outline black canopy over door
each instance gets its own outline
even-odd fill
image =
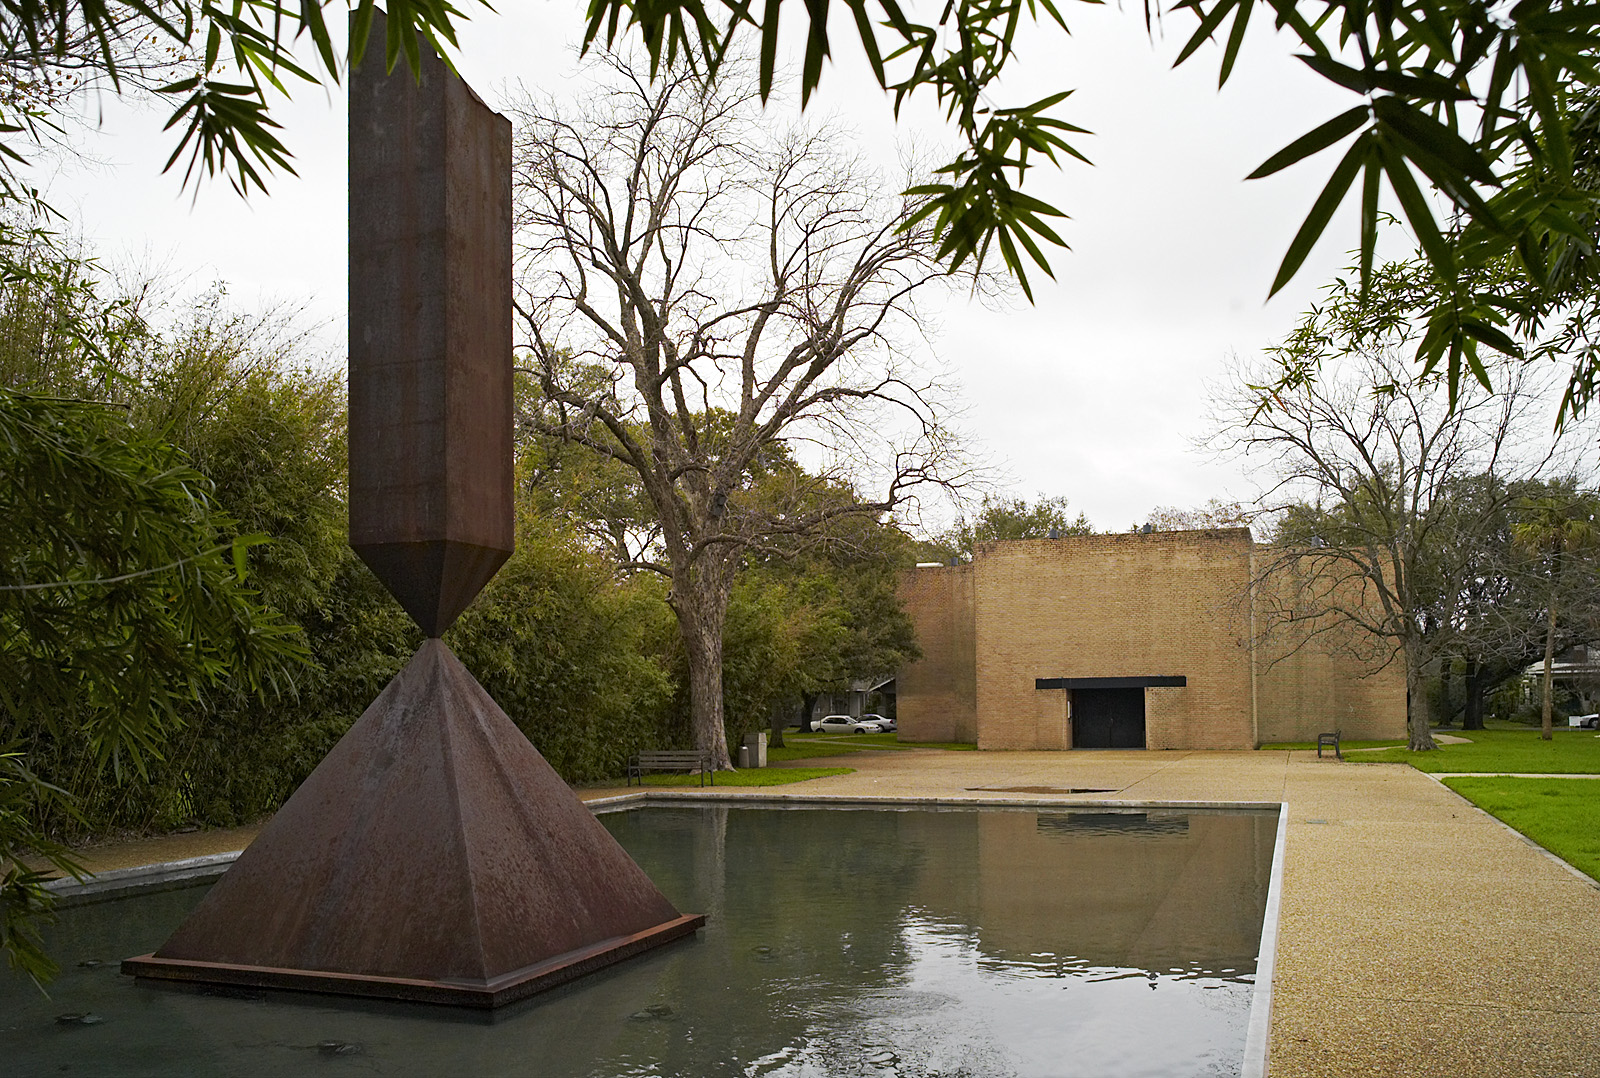
[[[1072,727],[1074,748],[1144,748],[1146,744],[1144,698],[1144,692],[1142,688],[1076,688],[1072,690]]]

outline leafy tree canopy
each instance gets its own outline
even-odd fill
[[[921,545],[919,556],[945,561],[955,558],[970,561],[977,546],[985,542],[1025,539],[1058,538],[1093,534],[1093,527],[1084,514],[1071,515],[1065,496],[1041,496],[1032,503],[1021,497],[986,495],[975,513],[964,516],[948,529]]]

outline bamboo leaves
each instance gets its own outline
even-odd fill
[[[325,77],[338,82],[340,67],[336,33],[344,33],[343,19],[328,21],[325,0],[130,0],[112,5],[94,0],[7,0],[0,12],[0,48],[12,70],[41,70],[66,61],[102,72],[115,90],[121,91],[127,66],[142,48],[153,46],[177,55],[189,74],[151,89],[174,103],[166,128],[182,134],[165,167],[183,166],[186,186],[203,176],[224,175],[240,193],[264,188],[267,173],[279,169],[292,172],[289,153],[270,114],[272,95],[287,95],[293,82],[314,83]],[[388,35],[383,47],[390,70],[403,57],[413,71],[420,69],[420,40],[438,47],[456,42],[453,19],[461,14],[446,0],[388,0]],[[351,58],[361,59],[377,0],[346,0],[351,10]],[[310,46],[321,72],[313,71],[296,58],[295,47],[302,40]]]
[[[260,604],[239,576],[245,550],[264,540],[254,535],[218,542],[218,532],[232,523],[213,506],[206,480],[185,466],[174,449],[133,431],[104,406],[0,391],[0,456],[9,480],[0,496],[0,735],[0,744],[38,733],[80,744],[96,768],[141,774],[179,723],[180,707],[226,677],[239,677],[255,688],[278,684],[306,655],[296,627]]]
[[[1017,33],[1027,23],[1046,21],[1065,30],[1066,22],[1054,0],[947,0],[934,24],[913,22],[896,0],[843,0],[868,64],[898,109],[912,96],[931,94],[966,137],[967,147],[930,182],[907,192],[925,201],[903,227],[910,228],[931,218],[939,230],[942,256],[955,268],[970,259],[980,265],[995,250],[1030,298],[1029,267],[1051,273],[1046,247],[1066,245],[1047,219],[1065,217],[1060,210],[1019,190],[1027,170],[1040,158],[1058,165],[1065,156],[1088,161],[1069,139],[1086,131],[1050,113],[1071,94],[1066,90],[1021,107],[1000,107],[990,101],[1000,72],[1014,53]],[[721,0],[721,8],[709,10],[702,0],[590,0],[585,46],[611,45],[632,31],[647,49],[654,67],[683,58],[714,76],[741,32],[759,35],[759,90],[765,100],[774,90],[782,0]],[[833,54],[828,31],[830,0],[805,0],[805,45],[799,83],[803,105],[821,82],[824,60]]]

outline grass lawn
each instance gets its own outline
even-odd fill
[[[769,763],[780,763],[803,759],[851,755],[860,750],[851,747],[806,741],[798,742],[792,737],[786,737],[784,748],[774,748],[769,745],[767,754]]]
[[[1386,740],[1343,740],[1340,744],[1341,750],[1393,747],[1404,747],[1407,743],[1406,739],[1390,739]],[[1318,747],[1316,741],[1305,741],[1303,742],[1267,743],[1260,746],[1260,750],[1314,750]]]
[[[1600,779],[1562,779],[1475,777],[1444,778],[1445,785],[1590,876],[1600,880]]]
[[[1506,772],[1600,774],[1600,736],[1592,730],[1557,728],[1550,742],[1543,741],[1537,728],[1472,731],[1460,735],[1471,739],[1471,744],[1442,744],[1433,752],[1413,753],[1403,747],[1346,756],[1352,762],[1401,762],[1427,772]]]
[[[715,783],[716,787],[753,787],[782,785],[818,778],[853,773],[854,769],[842,767],[826,768],[771,768],[745,769],[732,772],[717,772]],[[645,785],[660,787],[700,787],[700,776],[692,774],[652,774],[642,777]]]

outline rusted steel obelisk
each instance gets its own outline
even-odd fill
[[[421,80],[402,63],[391,76],[383,72],[384,15],[374,21],[368,62],[352,71],[350,95],[350,543],[425,632],[421,648],[161,949],[123,965],[134,976],[494,1007],[561,983],[694,931],[705,918],[679,914],[438,638],[512,553],[513,542],[512,455],[510,124],[487,108],[424,42]]]

